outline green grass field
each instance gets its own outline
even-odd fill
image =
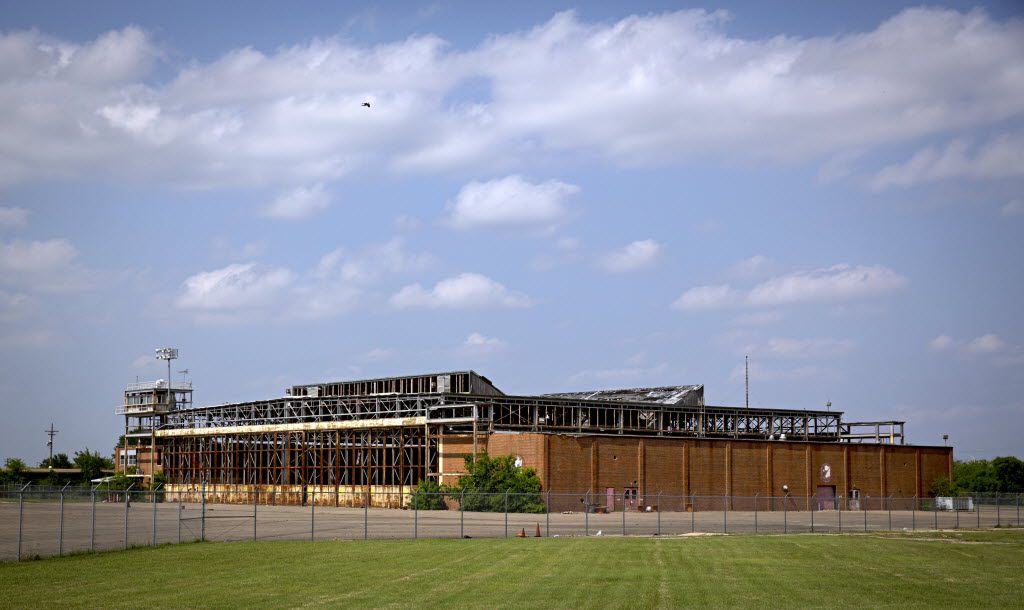
[[[291,541],[189,544],[0,564],[0,606],[7,607],[384,607],[678,607],[682,606],[857,607],[1024,607],[1024,531],[1001,531],[906,535],[816,535],[661,538],[595,538],[314,542]]]

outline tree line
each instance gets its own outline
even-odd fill
[[[1002,493],[1007,494],[1024,493],[1024,461],[1012,456],[1005,456],[987,460],[954,461],[953,480],[942,477],[936,480],[931,489],[932,495],[939,496],[951,496],[977,494],[991,494]]]
[[[75,452],[73,459],[64,453],[54,454],[52,459],[48,457],[43,459],[39,464],[40,468],[64,469],[77,468],[81,470],[81,474],[72,476],[52,472],[39,482],[43,485],[69,481],[74,482],[79,479],[83,483],[104,475],[103,470],[114,470],[114,463],[112,459],[101,455],[98,451],[91,451],[87,448],[83,450]],[[26,482],[28,478],[26,471],[29,467],[21,458],[12,457],[5,460],[3,468],[0,472],[0,484],[13,484]]]

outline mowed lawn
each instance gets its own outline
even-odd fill
[[[189,544],[0,564],[0,607],[166,607],[488,607],[633,607],[730,606],[807,607],[1024,607],[1024,532],[998,531],[883,536],[852,535],[727,536],[664,538],[577,538],[311,542],[294,541]]]

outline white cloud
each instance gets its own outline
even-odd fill
[[[455,228],[465,230],[479,227],[551,230],[564,220],[569,213],[564,201],[571,195],[579,191],[579,187],[554,180],[534,184],[516,175],[481,183],[474,181],[463,186],[452,203],[448,205],[450,212],[449,223]]]
[[[363,359],[368,361],[375,362],[386,360],[393,355],[393,350],[385,348],[381,348],[377,347],[370,350],[363,355]]]
[[[1007,76],[1024,71],[1024,24],[1014,18],[999,22],[983,12],[917,8],[903,11],[872,30],[812,38],[786,35],[746,38],[729,33],[726,13],[693,10],[628,17],[616,22],[588,22],[567,11],[529,30],[495,34],[473,48],[459,48],[429,34],[367,47],[343,38],[317,39],[263,53],[252,48],[234,49],[211,61],[184,61],[161,72],[151,69],[160,52],[141,29],[129,27],[78,45],[33,31],[0,34],[0,81],[7,111],[0,115],[0,184],[78,174],[119,179],[153,176],[184,186],[238,185],[275,187],[329,182],[363,167],[407,171],[503,167],[580,152],[626,166],[679,163],[698,156],[780,161],[827,156],[999,124],[1024,113],[1024,80]],[[484,82],[489,95],[477,100],[460,100],[457,91],[468,81]]]
[[[562,237],[556,241],[555,245],[559,250],[568,251],[572,251],[578,249],[581,245],[581,241],[579,238],[571,237]]]
[[[662,245],[651,239],[633,242],[624,247],[611,252],[602,258],[601,263],[603,268],[610,272],[629,272],[652,266],[656,261]]]
[[[898,288],[906,283],[906,279],[887,267],[878,265],[866,266],[835,265],[828,268],[788,274],[770,279],[755,286],[746,297],[746,303],[755,306],[769,306],[813,302],[834,302],[860,298],[889,292]]]
[[[978,147],[972,152],[967,142],[963,140],[954,140],[941,150],[931,147],[919,151],[905,163],[887,166],[871,180],[870,185],[874,190],[882,190],[894,186],[907,187],[922,183],[951,179],[976,179],[1017,177],[1024,176],[1024,166],[1019,162],[1024,148],[1024,132],[997,135]]]
[[[712,285],[708,286],[700,286],[689,289],[680,296],[672,305],[673,309],[688,310],[707,310],[733,306],[738,302],[739,293],[727,285]]]
[[[23,317],[30,312],[31,305],[31,300],[28,295],[21,293],[14,293],[0,290],[0,321],[12,321]]]
[[[26,224],[29,212],[25,209],[16,207],[0,207],[0,228],[6,228],[21,227]]]
[[[467,352],[475,354],[480,354],[492,352],[499,350],[505,347],[505,342],[496,338],[486,336],[478,332],[472,332],[462,344],[462,349]]]
[[[776,367],[752,361],[749,366],[749,376],[752,381],[778,382],[783,381],[801,381],[809,379],[822,380],[834,380],[842,377],[842,373],[838,369],[811,364],[791,367]],[[733,368],[730,374],[730,380],[735,382],[744,380],[745,368],[742,364]]]
[[[641,383],[660,382],[670,368],[668,363],[661,363],[652,367],[632,366],[616,368],[582,370],[572,375],[569,380],[570,384],[577,386],[583,383],[593,383],[606,387],[612,385],[623,387],[634,386]]]
[[[770,274],[778,265],[771,259],[763,255],[755,255],[735,263],[729,272],[729,276],[739,279],[749,279]]]
[[[767,352],[772,355],[783,358],[814,358],[818,359],[838,356],[849,352],[855,345],[853,340],[820,338],[814,339],[772,338],[767,341]]]
[[[671,306],[676,309],[687,310],[718,309],[742,306],[755,307],[776,306],[820,302],[839,302],[868,297],[893,291],[906,283],[906,279],[887,267],[881,266],[853,266],[842,264],[826,268],[808,271],[800,271],[774,277],[758,284],[746,292],[726,284],[694,287],[683,293]]]
[[[968,357],[999,353],[1007,349],[1007,343],[995,333],[988,333],[969,340],[957,340],[947,334],[939,335],[928,343],[929,349],[933,351],[948,351],[955,350],[955,352]]]
[[[183,281],[180,294],[176,302],[178,306],[184,309],[207,310],[229,310],[265,306],[280,298],[284,290],[293,283],[295,276],[291,271],[279,268],[259,268],[253,263],[233,264],[220,269],[196,274]]]
[[[382,244],[372,245],[359,252],[350,254],[341,248],[332,251],[321,258],[314,272],[320,278],[336,277],[343,281],[364,284],[375,281],[385,274],[394,274],[428,270],[435,262],[434,256],[426,253],[410,253],[405,250],[403,239],[396,237]]]
[[[24,291],[35,292],[63,293],[87,289],[95,285],[100,279],[99,274],[84,267],[77,261],[78,253],[74,246],[66,239],[33,240],[32,241],[16,240],[5,243],[0,242],[0,282],[15,286]]]
[[[992,353],[1002,350],[1006,344],[1001,338],[994,334],[990,333],[978,337],[970,341],[966,347],[969,352],[976,353]]]
[[[1024,201],[1017,199],[1004,204],[1000,209],[1001,213],[1005,216],[1017,216],[1024,215]]]
[[[66,239],[51,239],[44,241],[22,241],[18,240],[6,243],[0,243],[0,270],[12,273],[34,273],[45,272],[70,265],[77,255],[75,248]]]
[[[464,273],[457,276],[441,280],[429,291],[425,289],[419,283],[406,286],[391,297],[392,305],[399,308],[424,307],[441,308],[529,307],[531,303],[526,295],[508,289],[503,285],[485,276],[474,273]]]
[[[738,315],[733,321],[734,324],[745,326],[759,326],[768,325],[780,321],[783,315],[778,311],[774,310]]]
[[[181,309],[199,312],[197,319],[215,322],[231,322],[264,318],[269,315],[306,319],[319,319],[337,316],[356,307],[374,286],[388,276],[425,270],[433,264],[434,258],[426,253],[409,253],[400,237],[350,252],[340,248],[325,254],[312,269],[302,273],[284,268],[258,265],[252,262],[235,264],[211,271],[201,272],[185,279],[175,304]]]
[[[265,217],[293,220],[307,218],[331,205],[331,197],[325,190],[323,184],[317,184],[310,187],[298,187],[282,193],[265,208],[262,213]]]

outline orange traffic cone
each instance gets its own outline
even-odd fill
[[[526,536],[525,532],[525,528],[523,528],[517,535],[518,538],[525,538]]]
[[[536,526],[534,537],[541,537],[541,533],[539,525],[539,523],[537,523]]]

